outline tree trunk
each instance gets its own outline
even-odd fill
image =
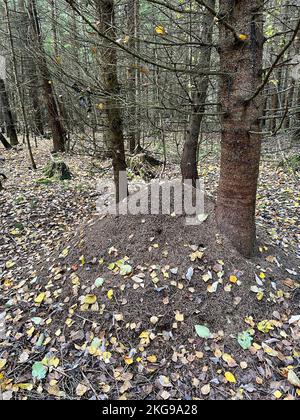
[[[10,144],[15,147],[18,143],[17,133],[16,130],[10,106],[9,98],[6,89],[5,83],[3,79],[0,79],[0,98],[3,109],[5,120],[6,127],[8,136],[10,140]]]
[[[134,154],[140,143],[138,133],[139,135],[138,122],[138,111],[137,107],[138,93],[138,70],[137,72],[138,60],[134,57],[130,57],[129,67],[128,72],[128,85],[129,93],[128,97],[130,106],[129,110],[130,114],[129,125],[129,131],[128,135],[129,139],[129,149],[131,154]],[[139,20],[139,0],[128,0],[127,7],[127,29],[129,38],[128,47],[133,51],[135,51],[137,47],[138,30]]]
[[[52,82],[43,46],[40,27],[37,12],[35,0],[30,0],[30,7],[29,11],[32,28],[34,35],[35,44],[38,49],[40,57],[39,58],[39,67],[42,79],[44,94],[48,112],[53,139],[53,152],[65,152],[65,130],[61,121],[53,89]]]
[[[0,141],[3,145],[6,150],[8,150],[12,149],[12,148],[11,144],[7,141],[3,134],[0,131]]]
[[[194,91],[192,95],[192,112],[186,136],[181,163],[182,180],[192,180],[193,186],[196,187],[196,180],[199,178],[197,166],[198,162],[198,145],[201,126],[203,119],[203,114],[205,111],[205,105],[209,84],[209,80],[208,76],[201,76],[200,82],[197,80],[194,81]],[[208,12],[203,16],[203,30],[201,39],[204,39],[208,45],[212,43],[213,34],[214,16]],[[199,67],[205,69],[210,68],[212,46],[208,47],[202,47],[200,51],[199,62]],[[215,0],[208,0],[207,4],[210,8],[215,9]]]
[[[122,119],[121,110],[118,96],[120,93],[120,89],[117,72],[117,55],[116,50],[108,41],[103,41],[104,45],[101,56],[101,68],[103,88],[107,95],[105,102],[105,110],[107,115],[108,129],[107,134],[110,141],[110,145],[112,156],[112,161],[114,173],[114,178],[116,189],[116,199],[118,203],[127,197],[127,188],[125,188],[126,192],[122,195],[119,190],[121,180],[120,177],[120,172],[126,173],[127,167],[126,162]],[[98,8],[99,18],[99,30],[104,33],[112,39],[116,39],[114,4],[114,0],[95,0]]]
[[[262,114],[262,95],[258,95],[253,101],[248,100],[261,84],[262,80],[263,34],[262,0],[237,0],[233,3],[228,1],[221,2],[221,15],[236,29],[237,33],[247,35],[247,39],[239,42],[235,40],[232,34],[224,25],[220,24],[220,55],[222,76],[220,86],[220,100],[224,114],[222,118],[222,143],[221,170],[216,212],[217,220],[220,230],[228,236],[236,248],[246,257],[250,257],[254,255],[256,240],[256,230],[255,221],[256,199],[261,150],[261,139],[259,118]]]
[[[25,78],[27,82],[33,109],[33,130],[36,134],[41,136],[44,135],[44,128],[41,109],[41,103],[39,95],[39,84],[40,84],[38,75],[36,65],[32,57],[28,51],[28,48],[34,48],[33,38],[30,29],[30,22],[27,10],[26,9],[25,0],[19,0],[20,18],[21,24],[19,29],[20,33],[22,53],[24,62]]]

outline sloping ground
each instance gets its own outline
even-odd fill
[[[216,230],[212,204],[207,202],[208,219],[199,227],[186,227],[183,218],[160,216],[107,218],[88,217],[94,201],[94,191],[77,188],[89,175],[89,162],[70,161],[72,171],[82,176],[68,183],[45,186],[37,185],[33,180],[41,175],[29,175],[22,185],[18,180],[25,167],[20,156],[6,192],[0,196],[2,232],[0,257],[2,262],[0,312],[5,319],[5,333],[0,344],[0,379],[5,398],[49,399],[54,398],[131,399],[191,399],[196,398],[219,399],[299,399],[300,324],[299,263],[299,230],[296,205],[299,201],[299,184],[284,172],[270,174],[270,168],[263,169],[264,195],[268,186],[273,194],[260,197],[258,217],[269,230],[260,230],[261,253],[252,261],[244,260]],[[207,166],[205,175],[212,189],[215,181],[215,168]],[[34,196],[41,204],[33,209],[28,203]],[[26,199],[21,203],[14,203],[21,191]],[[17,221],[25,226],[18,232],[13,224]],[[83,223],[85,217],[91,221]]]

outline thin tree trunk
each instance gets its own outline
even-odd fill
[[[20,103],[23,120],[24,124],[25,136],[27,147],[28,154],[30,162],[32,169],[37,169],[35,161],[33,155],[30,140],[28,125],[27,117],[24,103],[21,90],[19,78],[17,68],[17,64],[14,44],[10,16],[9,8],[7,0],[4,0],[8,29],[9,38],[11,49],[12,56],[13,70],[15,81],[18,99]]]
[[[199,178],[197,166],[198,162],[198,150],[199,138],[203,117],[209,84],[209,78],[206,76],[202,76],[199,83],[196,79],[194,82],[194,90],[192,94],[192,111],[186,137],[181,162],[181,171],[183,180],[192,180],[193,186],[196,187],[196,180]],[[213,32],[214,16],[208,12],[203,16],[203,36],[208,44],[212,43]],[[210,68],[212,46],[208,47],[202,47],[199,56],[199,67],[206,69]],[[208,0],[207,3],[212,9],[215,9],[215,0]]]
[[[104,45],[101,57],[102,61],[101,65],[102,81],[107,96],[105,102],[105,110],[107,115],[108,127],[107,135],[110,140],[110,147],[112,155],[112,161],[114,173],[114,178],[116,189],[116,198],[118,203],[127,197],[127,187],[125,197],[119,194],[120,180],[120,172],[126,173],[127,166],[126,164],[124,140],[122,118],[120,105],[118,97],[120,93],[120,89],[117,72],[117,54],[115,48],[108,42],[104,41]],[[99,29],[112,39],[116,39],[114,4],[114,0],[95,0],[98,8],[99,20]]]
[[[35,0],[30,0],[30,4],[29,13],[35,40],[35,44],[38,49],[39,55],[39,67],[42,78],[45,99],[48,111],[53,140],[53,152],[65,152],[65,140],[66,134],[59,113],[58,107],[56,102],[49,70],[43,46],[40,27],[37,12]]]
[[[7,141],[4,135],[0,132],[0,141],[3,145],[6,150],[8,150],[12,149],[12,148],[11,144]]]
[[[238,33],[247,35],[247,39],[240,42],[236,41],[229,30],[224,25],[220,25],[220,50],[221,72],[227,76],[221,76],[220,93],[220,100],[224,114],[222,118],[222,147],[221,170],[216,212],[217,220],[220,230],[228,236],[236,248],[246,257],[250,257],[254,255],[256,240],[256,230],[255,221],[256,199],[261,150],[260,118],[262,114],[262,95],[257,96],[254,101],[247,101],[262,83],[263,33],[262,0],[237,0],[232,2],[222,0],[220,14],[235,28]]]
[[[10,140],[10,144],[15,147],[18,143],[18,141],[17,134],[13,117],[10,105],[9,99],[4,80],[0,78],[0,98],[3,109],[3,113],[4,115],[7,133]]]
[[[129,149],[131,154],[135,153],[136,149],[139,143],[138,117],[137,102],[138,96],[138,82],[137,59],[134,57],[130,57],[130,60],[128,74],[129,102],[130,106],[130,115],[131,117],[129,123]],[[127,29],[129,38],[128,47],[133,51],[135,51],[137,46],[139,14],[139,0],[128,0],[127,7]]]
[[[34,126],[33,130],[35,134],[40,136],[44,135],[44,128],[41,107],[42,109],[39,94],[39,78],[37,72],[36,64],[30,54],[30,48],[34,49],[34,45],[32,45],[32,37],[30,34],[30,22],[26,8],[24,0],[19,0],[20,17],[22,24],[19,29],[20,33],[22,50],[24,58],[25,77],[27,82],[28,88],[32,102],[34,120],[33,125]]]

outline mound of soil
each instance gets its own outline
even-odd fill
[[[177,387],[168,389],[167,398],[187,398],[200,397],[199,388],[210,380],[216,385],[209,398],[236,398],[234,390],[224,391],[222,381],[222,364],[213,352],[229,354],[252,367],[247,374],[236,364],[235,371],[242,383],[255,393],[248,398],[260,398],[272,392],[272,388],[265,389],[265,383],[259,391],[253,383],[259,375],[259,367],[269,363],[278,373],[278,366],[285,366],[285,357],[291,362],[290,355],[296,349],[292,341],[286,346],[278,339],[280,329],[287,330],[284,324],[291,316],[299,313],[299,290],[294,271],[292,280],[286,270],[287,266],[297,269],[299,262],[278,249],[271,248],[261,234],[261,253],[252,260],[245,260],[217,230],[214,215],[214,204],[207,202],[208,219],[199,226],[187,226],[184,217],[158,216],[128,216],[96,218],[80,230],[66,249],[62,249],[60,265],[56,255],[52,262],[48,261],[48,273],[40,282],[40,288],[50,291],[59,290],[59,299],[63,304],[53,312],[53,293],[51,291],[52,331],[61,328],[62,320],[69,318],[73,320],[72,328],[64,328],[63,341],[73,357],[78,360],[77,352],[83,357],[90,380],[96,390],[94,369],[102,373],[102,384],[109,382],[110,392],[101,393],[101,398],[165,398],[164,388],[159,382],[162,373],[177,383]],[[277,320],[276,343],[282,355],[285,347],[286,355],[275,361],[264,360],[263,351],[252,347],[252,354],[243,351],[237,341],[237,335],[248,329],[252,319],[253,326],[264,320]],[[108,365],[98,358],[88,360],[87,350],[96,336],[106,341],[105,351],[109,352],[111,358]],[[125,391],[113,386],[106,373],[115,376],[116,368],[130,375],[130,387]],[[213,341],[209,343],[196,335],[195,325],[205,325],[211,332]],[[255,342],[261,342],[266,338],[263,332],[256,331]],[[268,379],[275,382],[274,373]],[[256,357],[258,365],[253,364]],[[214,372],[212,377],[207,373]]]

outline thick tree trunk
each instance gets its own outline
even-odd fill
[[[42,42],[41,33],[38,16],[37,13],[35,0],[30,0],[30,9],[29,11],[31,23],[34,35],[35,45],[37,46],[39,53],[39,67],[42,79],[44,94],[48,112],[49,119],[53,140],[53,152],[65,152],[65,140],[66,134],[60,116],[53,89],[52,82]]]
[[[209,78],[206,76],[201,76],[200,83],[198,79],[194,81],[194,91],[192,95],[192,112],[186,137],[181,162],[181,171],[183,180],[192,180],[193,186],[196,186],[196,180],[199,179],[197,166],[198,162],[198,145],[201,126],[203,119],[203,114],[205,111],[205,105],[209,84]],[[203,18],[203,31],[201,39],[204,39],[208,44],[212,44],[214,17],[211,13],[207,12]],[[199,67],[207,70],[210,66],[212,46],[201,47],[199,58]],[[208,0],[207,4],[210,8],[215,9],[215,0]]]
[[[217,220],[220,230],[228,236],[234,245],[244,256],[249,257],[253,256],[255,250],[256,238],[255,213],[256,207],[256,198],[261,150],[261,139],[259,118],[262,114],[262,95],[257,96],[253,101],[247,101],[262,83],[263,31],[262,0],[237,0],[232,2],[222,0],[220,14],[235,28],[237,33],[248,35],[247,39],[240,42],[236,41],[231,33],[225,26],[220,24],[220,49],[221,71],[224,75],[221,79],[220,90],[220,100],[224,114],[222,118],[222,147],[221,170],[216,212]]]
[[[18,141],[17,134],[14,121],[11,110],[10,105],[9,98],[6,89],[5,83],[3,79],[0,79],[0,98],[3,109],[6,127],[8,136],[10,140],[10,144],[15,147],[18,143]]]
[[[118,96],[120,93],[120,89],[117,72],[117,56],[116,49],[107,42],[104,41],[105,44],[102,50],[101,59],[101,66],[102,80],[104,91],[108,94],[105,103],[105,109],[107,117],[108,127],[107,135],[110,141],[110,146],[112,157],[112,161],[114,173],[114,179],[116,187],[116,197],[118,203],[127,197],[127,188],[124,196],[119,194],[120,181],[120,172],[126,173],[127,166],[126,164],[124,140],[122,118],[120,105]],[[99,18],[99,29],[112,39],[116,39],[115,23],[114,4],[114,0],[95,0],[98,8]]]

